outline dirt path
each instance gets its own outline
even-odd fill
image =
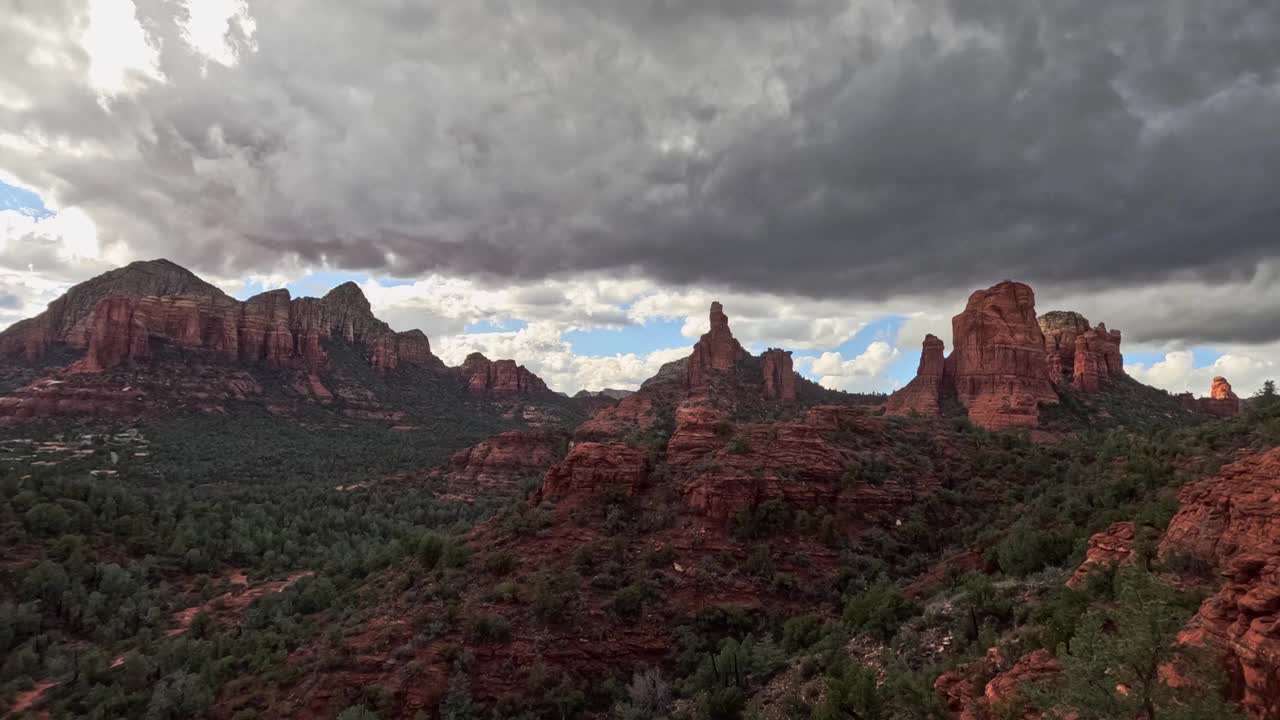
[[[18,694],[8,716],[16,716],[25,712],[41,700],[46,692],[57,684],[51,681],[45,680],[39,682],[30,690]]]
[[[177,637],[188,631],[196,616],[203,612],[215,613],[242,612],[255,600],[266,595],[282,592],[304,578],[314,575],[314,571],[300,571],[289,575],[286,579],[267,582],[248,587],[247,580],[241,572],[233,578],[233,584],[247,589],[229,591],[212,599],[203,605],[188,608],[174,614],[173,619],[177,626],[166,633],[166,637]]]
[[[242,571],[233,571],[227,578],[236,588],[216,597],[203,605],[185,609],[174,614],[173,619],[177,626],[166,633],[166,637],[177,637],[187,632],[195,617],[202,611],[240,614],[255,600],[266,595],[284,591],[302,579],[314,575],[314,571],[302,571],[293,573],[286,578],[250,586],[247,578]],[[32,689],[18,694],[13,705],[4,717],[14,717],[29,710],[43,699],[46,692],[58,684],[49,680],[43,680],[36,683]],[[118,655],[111,660],[109,667],[113,669],[123,665],[126,656]],[[213,607],[221,601],[218,611]]]

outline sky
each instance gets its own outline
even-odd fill
[[[344,280],[360,282],[378,314],[398,329],[422,328],[444,360],[456,363],[470,351],[517,359],[561,391],[636,386],[666,361],[682,356],[705,328],[709,301],[723,301],[735,333],[750,349],[791,348],[799,371],[831,388],[889,392],[911,378],[927,331],[950,343],[950,321],[971,291],[1011,277],[1035,286],[1039,310],[1072,309],[1122,330],[1130,374],[1168,390],[1206,392],[1213,375],[1225,375],[1245,394],[1280,372],[1280,132],[1280,3],[1239,0],[377,0],[0,0],[0,326],[36,313],[68,286],[130,260],[168,257],[239,297],[278,287],[315,295]]]

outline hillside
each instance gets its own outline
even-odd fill
[[[6,701],[61,716],[379,718],[1034,718],[1060,710],[1081,717],[1130,717],[1151,706],[1156,716],[1280,718],[1280,644],[1273,635],[1277,579],[1267,547],[1280,541],[1280,508],[1271,489],[1280,437],[1280,402],[1267,395],[1236,406],[1226,419],[1124,376],[1118,334],[1067,312],[1037,317],[1030,287],[1009,282],[975,294],[955,323],[957,348],[948,359],[938,339],[927,340],[917,380],[890,398],[834,393],[798,377],[786,350],[746,353],[718,302],[689,358],[669,363],[633,394],[593,402],[590,418],[513,363],[473,356],[458,370],[430,364],[381,367],[363,344],[328,337],[317,365],[261,367],[226,358],[149,352],[102,371],[72,364],[48,375],[54,387],[164,387],[175,404],[121,416],[75,413],[13,418],[0,504],[0,524],[9,553],[0,581]],[[204,387],[248,377],[258,388],[233,397],[199,393],[181,382],[195,375]],[[293,386],[300,373],[336,391],[327,400]],[[1099,667],[1128,690],[1097,693]],[[145,326],[163,350],[174,340]]]

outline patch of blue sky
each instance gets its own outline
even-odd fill
[[[562,338],[570,344],[575,354],[586,356],[608,356],[633,353],[642,357],[653,350],[691,346],[695,341],[682,335],[683,319],[650,319],[647,323],[626,326],[619,329],[603,329],[577,330],[563,333]]]
[[[1122,345],[1125,363],[1141,365],[1149,367],[1165,360],[1166,351],[1151,351],[1137,352],[1125,351]],[[1207,367],[1213,365],[1216,360],[1225,353],[1215,349],[1206,347],[1195,347],[1191,349],[1194,367]]]
[[[506,332],[516,332],[529,327],[526,321],[514,319],[508,319],[506,320],[488,320],[467,324],[464,329],[464,333],[469,334],[501,333]]]
[[[16,210],[22,213],[35,218],[45,218],[55,214],[46,207],[42,198],[36,193],[24,188],[0,182],[0,210]]]

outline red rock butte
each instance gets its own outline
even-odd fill
[[[1238,415],[1241,410],[1241,401],[1226,378],[1219,376],[1213,378],[1208,397],[1197,398],[1192,393],[1184,393],[1178,396],[1182,406],[1187,410],[1226,419]]]
[[[1079,392],[1098,393],[1108,380],[1124,376],[1120,332],[1109,330],[1102,324],[1094,327],[1079,313],[1053,312],[1037,318],[1034,291],[1024,283],[1006,281],[971,295],[964,311],[953,318],[953,352],[944,358],[944,343],[931,334],[924,341],[919,369],[913,381],[892,395],[886,404],[887,414],[939,416],[942,398],[953,395],[974,423],[989,429],[1037,426],[1040,405],[1059,403],[1059,390],[1069,385]]]

